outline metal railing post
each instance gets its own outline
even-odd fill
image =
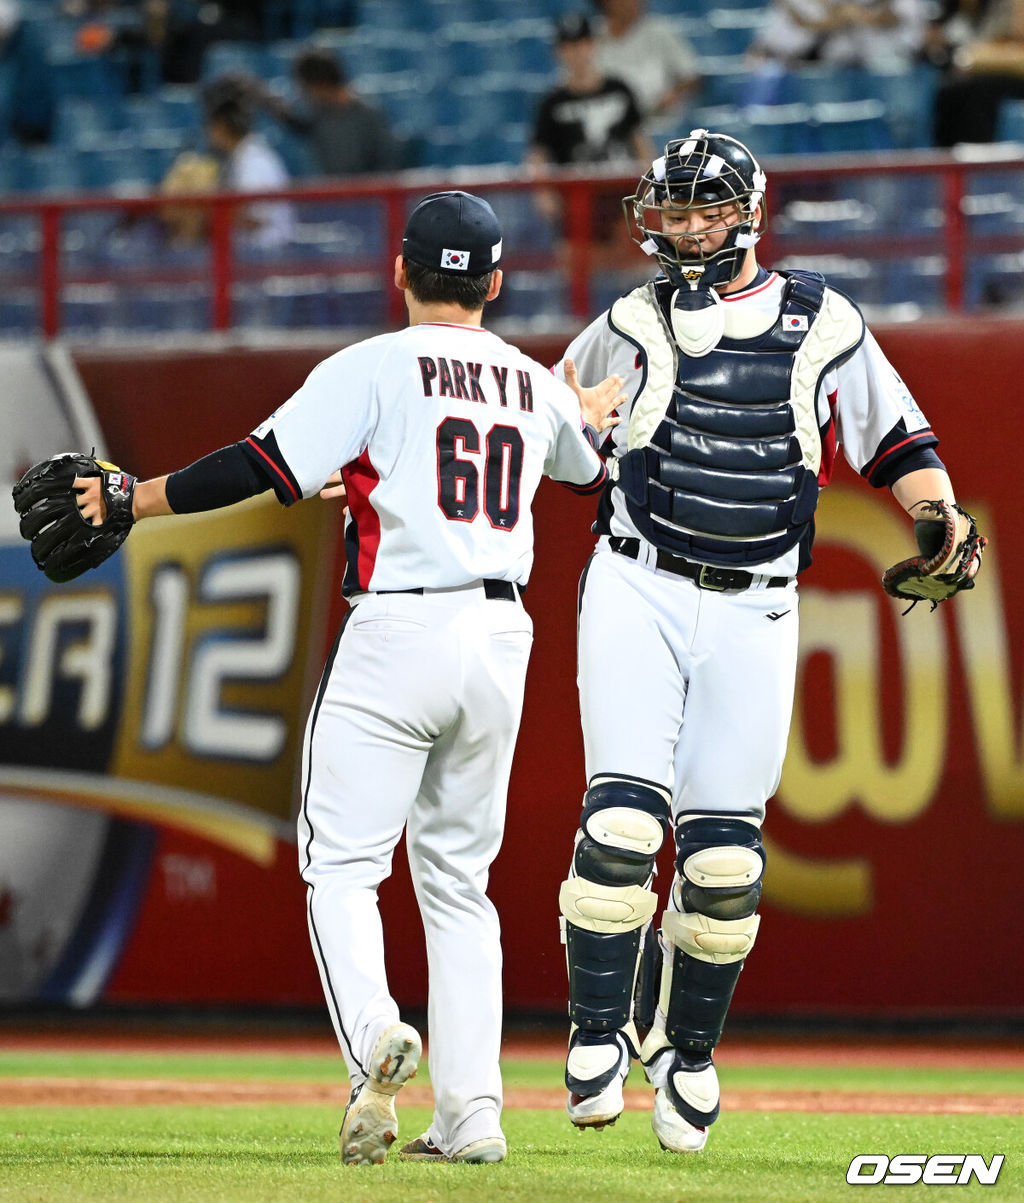
[[[41,215],[40,273],[42,286],[41,297],[41,325],[44,338],[55,338],[60,331],[60,240],[61,210],[58,205],[47,204],[42,207]]]
[[[231,289],[233,269],[232,248],[232,223],[234,204],[228,199],[218,198],[212,202],[211,227],[211,266],[213,289],[213,327],[217,330],[230,329],[232,324],[232,300]]]

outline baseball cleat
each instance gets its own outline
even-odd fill
[[[419,1161],[447,1161],[446,1155],[427,1138],[425,1134],[401,1146],[399,1156],[402,1160]]]
[[[503,1161],[507,1154],[507,1146],[503,1137],[484,1138],[470,1143],[449,1157],[433,1144],[425,1134],[403,1146],[399,1154],[402,1160],[419,1161],[435,1161],[473,1163],[495,1163]]]
[[[484,1163],[497,1163],[505,1160],[507,1153],[506,1140],[502,1137],[492,1137],[480,1139],[470,1143],[454,1153],[449,1160],[453,1162],[460,1162],[477,1164]]]
[[[566,1064],[565,1081],[570,1093],[565,1107],[568,1115],[575,1127],[600,1129],[615,1123],[624,1108],[623,1084],[629,1072],[631,1061],[630,1051],[623,1037],[617,1033],[598,1036],[578,1031],[573,1036]]]
[[[673,1055],[664,1084],[656,1090],[652,1127],[663,1149],[670,1152],[687,1153],[700,1152],[706,1144],[708,1127],[717,1119],[720,1111],[719,1090],[716,1070],[710,1058],[689,1058],[677,1051]]]
[[[421,1041],[417,1031],[408,1025],[400,1023],[387,1028],[375,1044],[367,1080],[353,1092],[346,1109],[339,1135],[342,1164],[380,1164],[385,1160],[389,1147],[396,1140],[398,1129],[394,1098],[398,1091],[416,1072],[421,1052]]]

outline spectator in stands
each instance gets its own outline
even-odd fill
[[[996,139],[1000,104],[1006,99],[1024,99],[1024,0],[995,0],[982,23],[976,38],[954,52],[952,72],[936,94],[934,138],[937,146],[948,147],[964,143],[987,143]]]
[[[328,178],[388,172],[401,166],[399,147],[384,113],[360,97],[350,84],[346,71],[336,55],[324,49],[308,48],[297,55],[292,70],[302,98],[302,105],[294,106],[275,94],[258,80],[252,79],[255,95],[267,112],[307,141],[317,173]]]
[[[210,42],[211,28],[197,17],[195,11],[172,0],[143,0],[137,11],[135,20],[116,29],[111,52],[125,61],[128,90],[132,92],[146,91],[153,82],[173,84],[190,84],[198,82],[201,76],[205,49]]]
[[[569,13],[555,21],[555,47],[563,78],[539,101],[526,161],[530,178],[540,179],[549,167],[602,165],[623,174],[633,170],[637,161],[648,162],[653,158],[653,144],[644,129],[642,113],[630,88],[621,79],[606,77],[596,66],[596,41],[592,24],[585,14]],[[595,194],[592,235],[595,248],[603,259],[614,258],[619,246],[630,251],[623,221],[620,187],[605,194]],[[554,190],[541,189],[533,196],[539,213],[549,222],[559,222],[562,209],[561,197]]]
[[[606,75],[623,80],[633,92],[645,117],[669,118],[674,124],[685,123],[682,106],[700,85],[700,67],[697,55],[693,48],[664,17],[646,14],[646,0],[593,0],[603,17],[597,29],[597,68]]]
[[[46,63],[45,50],[36,26],[24,21],[20,4],[15,0],[0,0],[0,145],[12,137],[24,145],[44,143],[49,140],[54,117],[55,99],[51,74]]]
[[[923,54],[931,9],[926,0],[777,0],[769,8],[764,25],[755,40],[754,50],[786,62],[820,62],[877,69],[905,68]]]
[[[222,161],[219,185],[224,191],[270,191],[287,187],[289,179],[283,160],[259,133],[253,131],[251,110],[244,100],[237,96],[225,95],[210,107],[206,117],[206,133],[209,144]],[[291,238],[293,227],[292,208],[285,202],[260,201],[236,209],[236,223],[250,245],[263,249],[278,249]]]
[[[742,101],[747,104],[778,103],[786,73],[804,64],[817,62],[879,70],[904,70],[924,54],[930,12],[925,0],[772,0],[748,54],[751,67]]]
[[[562,70],[562,80],[541,98],[536,115],[528,161],[533,166],[609,163],[630,164],[651,159],[653,145],[643,130],[643,119],[634,94],[622,80],[603,75],[596,65],[596,44],[591,23],[585,15],[572,13],[564,16],[556,22],[556,54]]]

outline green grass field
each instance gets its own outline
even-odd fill
[[[303,1201],[430,1203],[497,1200],[501,1203],[709,1203],[849,1199],[853,1188],[844,1181],[848,1164],[856,1153],[972,1153],[1007,1157],[997,1186],[969,1185],[992,1200],[1024,1200],[1024,1119],[1018,1114],[919,1115],[728,1110],[729,1092],[805,1090],[1024,1097],[1024,1071],[1016,1069],[950,1070],[901,1066],[895,1051],[885,1066],[784,1068],[729,1066],[721,1074],[726,1107],[703,1155],[682,1158],[661,1152],[653,1136],[647,1111],[629,1108],[614,1128],[577,1134],[560,1110],[506,1109],[503,1122],[510,1148],[508,1162],[497,1166],[403,1164],[396,1159],[378,1167],[341,1167],[336,1156],[340,1106],[278,1103],[0,1107],[0,1199],[31,1203],[84,1203],[95,1200],[129,1200],[133,1203]],[[77,1052],[0,1050],[0,1101],[6,1078],[147,1079],[319,1084],[338,1082],[340,1064],[334,1057]],[[560,1064],[553,1060],[509,1060],[505,1066],[505,1088],[559,1086]],[[425,1107],[400,1105],[401,1138],[418,1135],[430,1118]],[[947,1194],[951,1188],[917,1185],[911,1191]],[[635,1069],[630,1086],[643,1084]]]

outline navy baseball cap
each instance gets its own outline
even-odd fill
[[[500,264],[502,249],[502,235],[498,220],[491,206],[480,197],[461,191],[449,191],[431,194],[420,201],[408,219],[402,245],[402,254],[406,259],[444,274],[481,275],[491,271]]]

